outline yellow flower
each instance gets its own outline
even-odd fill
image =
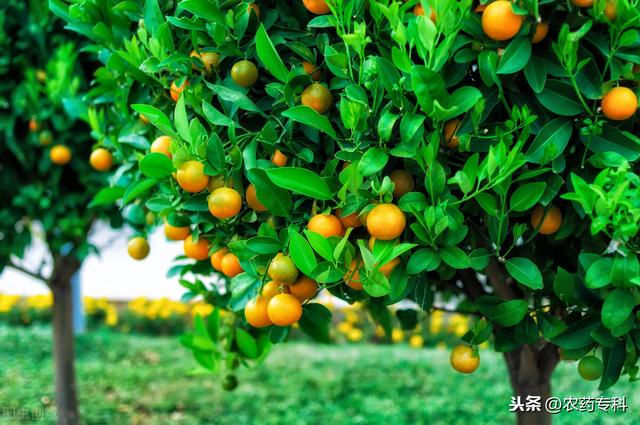
[[[110,327],[112,327],[116,326],[118,322],[118,318],[117,311],[115,307],[111,306],[112,307],[107,310],[107,313],[105,319],[105,324]]]
[[[51,293],[46,295],[39,295],[31,296],[26,299],[26,303],[27,307],[33,308],[37,310],[45,310],[50,309],[53,303],[53,299]]]
[[[436,344],[436,348],[439,350],[446,350],[447,348],[446,343],[442,341]]]
[[[431,334],[437,334],[441,332],[442,328],[443,320],[443,316],[442,311],[436,310],[431,314],[429,322],[429,330]]]
[[[384,328],[382,326],[378,325],[377,325],[375,329],[375,333],[377,337],[383,337],[385,334]]]
[[[424,342],[423,337],[420,335],[415,334],[410,337],[408,342],[411,347],[416,348],[420,348],[423,346]]]
[[[353,329],[353,327],[351,323],[347,322],[340,322],[337,326],[338,331],[341,333],[346,334]]]
[[[391,338],[394,343],[398,343],[403,341],[404,339],[404,333],[401,329],[397,328],[396,328],[392,330],[392,333]]]
[[[20,296],[14,295],[4,295],[0,294],[0,313],[6,313],[10,311],[17,305],[20,300]]]
[[[459,337],[460,337],[467,333],[468,329],[469,329],[468,324],[468,319],[465,315],[457,314],[452,314],[449,322],[448,329],[449,332],[452,332]]]
[[[355,323],[359,322],[360,318],[358,314],[350,311],[345,313],[345,320],[351,323]]]
[[[213,311],[213,307],[212,305],[201,302],[197,303],[192,306],[191,313],[192,317],[194,317],[198,314],[202,317],[206,317],[210,315]]]
[[[352,342],[357,342],[361,340],[363,336],[363,331],[357,328],[351,328],[346,335],[347,339]]]

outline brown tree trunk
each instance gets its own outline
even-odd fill
[[[79,419],[74,362],[75,358],[72,313],[72,296],[71,279],[80,267],[80,262],[76,258],[60,256],[54,259],[54,268],[50,282],[50,286],[53,294],[53,340],[55,383],[55,396],[57,411],[58,423],[62,425],[75,425],[79,423]]]
[[[521,403],[525,404],[525,409],[516,411],[518,425],[552,425],[552,415],[545,408],[545,402],[551,395],[551,375],[559,361],[558,348],[550,344],[542,342],[534,345],[524,345],[511,352],[504,353],[510,376],[511,383],[515,396],[520,398]],[[540,396],[540,411],[526,411],[527,396]]]

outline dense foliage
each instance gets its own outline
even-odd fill
[[[55,12],[69,22],[68,28],[89,37],[103,66],[95,74],[94,88],[85,100],[97,106],[93,135],[107,141],[122,161],[111,182],[94,200],[94,204],[118,202],[137,215],[141,237],[148,229],[146,211],[154,213],[171,239],[185,239],[185,256],[171,269],[192,296],[203,295],[210,304],[239,314],[232,327],[220,328],[217,313],[196,322],[195,332],[182,339],[205,368],[221,373],[267,354],[269,344],[285,340],[293,321],[319,341],[327,340],[330,312],[312,300],[317,285],[348,302],[361,301],[383,328],[390,330],[390,305],[409,299],[413,309],[397,309],[398,318],[411,328],[421,313],[447,307],[479,316],[476,325],[463,339],[473,348],[462,347],[452,358],[456,369],[470,373],[478,364],[476,345],[490,339],[497,351],[511,352],[525,345],[575,359],[594,354],[604,362],[601,389],[613,385],[623,371],[635,380],[640,344],[638,234],[640,203],[637,165],[640,154],[637,113],[640,13],[637,1],[497,1],[485,6],[466,1],[256,1],[184,0],[180,2],[135,1],[50,1]],[[144,240],[137,239],[130,252],[137,258],[145,257]],[[215,269],[228,277],[219,282]]]

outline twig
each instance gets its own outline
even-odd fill
[[[27,269],[24,267],[20,265],[16,264],[12,261],[11,261],[6,265],[9,267],[13,269],[29,276],[42,282],[46,284],[48,284],[48,279],[43,276],[40,274]]]

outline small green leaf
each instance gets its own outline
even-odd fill
[[[255,35],[256,45],[256,51],[258,56],[265,66],[265,67],[274,77],[283,82],[287,82],[288,71],[276,50],[263,25],[261,23]]]
[[[325,133],[335,139],[336,138],[336,134],[328,118],[309,107],[304,105],[299,105],[282,112],[282,116],[292,119],[292,120],[317,129]]]
[[[164,154],[155,152],[157,153],[149,153],[143,157],[139,164],[140,171],[146,176],[152,178],[161,179],[169,176],[173,173],[174,169],[172,161]]]
[[[543,288],[543,282],[541,273],[537,266],[529,259],[521,257],[515,257],[506,261],[506,269],[513,278],[520,283],[532,289],[537,290]]]

